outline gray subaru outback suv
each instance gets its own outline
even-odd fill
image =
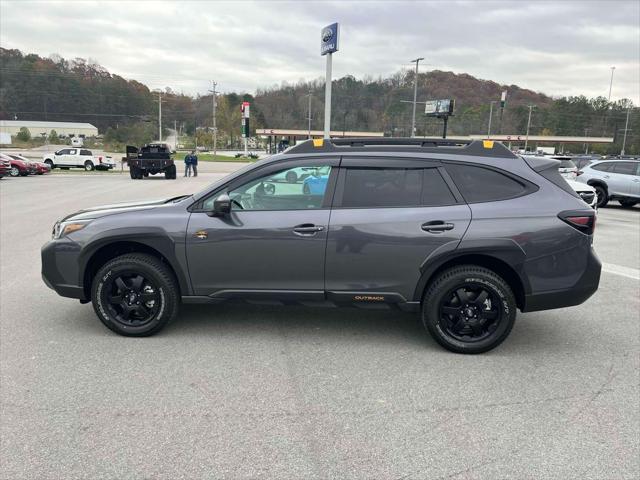
[[[216,303],[230,300],[387,308],[420,312],[423,324],[439,344],[453,352],[480,353],[498,346],[512,330],[517,309],[526,312],[572,306],[586,301],[598,288],[601,265],[592,247],[596,215],[559,176],[557,160],[516,156],[501,144],[488,141],[453,142],[445,139],[379,139],[310,140],[231,174],[198,194],[147,203],[123,204],[85,209],[55,223],[52,240],[42,247],[43,280],[60,295],[92,303],[98,317],[108,328],[123,335],[144,336],[156,333],[177,316],[180,303]]]

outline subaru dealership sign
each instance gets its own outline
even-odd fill
[[[334,23],[323,28],[321,32],[321,55],[324,55],[338,51],[339,25],[338,23]]]

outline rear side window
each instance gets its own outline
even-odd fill
[[[81,150],[80,153],[82,155],[88,156],[92,155],[90,151],[88,150]]]
[[[427,206],[432,206],[451,205],[456,203],[455,198],[439,172],[437,168],[429,168],[424,170],[423,188],[422,197],[422,205]]]
[[[508,176],[496,171],[486,168],[462,164],[447,164],[446,168],[453,179],[460,192],[468,203],[486,202],[493,201],[504,200],[517,197],[527,193],[527,187],[522,183]]]
[[[611,163],[601,163],[593,166],[591,168],[598,171],[609,171],[611,168],[613,164]]]
[[[615,162],[612,170],[614,174],[615,173],[629,175],[636,175],[636,163],[632,162]]]
[[[422,196],[422,183],[423,169],[389,169],[349,168],[346,173],[342,203],[342,207],[348,208],[369,207],[389,207],[416,206],[420,205]]]

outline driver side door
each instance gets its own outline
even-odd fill
[[[251,171],[212,193],[191,214],[186,234],[186,253],[191,281],[195,294],[224,298],[235,297],[271,300],[277,299],[324,300],[324,281],[325,253],[331,203],[340,158],[317,159],[301,159],[267,165]],[[227,193],[232,201],[231,212],[223,216],[212,216],[213,202],[221,193]],[[293,176],[286,173],[296,171],[296,181],[289,181]]]

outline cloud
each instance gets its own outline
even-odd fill
[[[470,74],[506,84],[515,84],[551,95],[608,95],[610,66],[616,65],[613,98],[629,97],[640,105],[640,4],[636,1],[512,1],[406,2],[398,1],[284,2],[214,1],[170,2],[140,1],[64,2],[1,1],[0,6],[0,43],[5,47],[43,55],[57,53],[67,58],[93,58],[114,73],[139,80],[154,88],[167,86],[193,94],[206,92],[213,78],[224,91],[251,91],[276,84],[323,77],[325,60],[319,55],[320,27],[337,20],[341,23],[341,47],[334,59],[334,78],[349,74],[357,77],[386,75],[408,67],[408,62],[419,55],[426,58],[424,67]]]

